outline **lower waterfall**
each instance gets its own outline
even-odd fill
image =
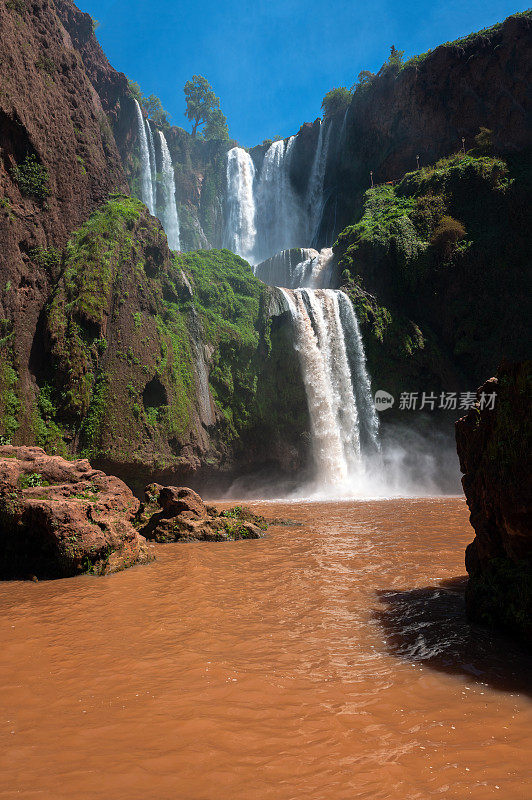
[[[353,344],[346,331],[342,317],[349,319],[349,308],[356,323],[356,317],[349,300],[343,292],[329,289],[300,288],[292,290],[281,289],[290,310],[294,326],[295,344],[300,360],[309,409],[316,489],[337,496],[356,493],[365,477],[364,452],[370,446],[374,454],[378,449],[378,421],[371,397],[370,387],[361,340]],[[364,450],[361,441],[362,430],[365,436]]]

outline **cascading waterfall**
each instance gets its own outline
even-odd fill
[[[156,148],[152,130],[148,120],[144,119],[139,103],[135,99],[140,156],[140,198],[148,208],[152,215],[157,215],[161,221],[167,235],[169,247],[175,250],[180,249],[180,230],[175,193],[174,171],[168,146],[166,139],[162,131],[157,130],[159,141],[159,154]],[[160,165],[156,163],[158,154],[160,158]]]
[[[157,174],[155,145],[152,131],[148,119],[145,123],[147,134],[150,162],[152,182],[152,188],[154,204],[155,208],[157,199],[156,194],[156,186]]]
[[[254,264],[255,275],[269,285],[280,287],[292,318],[295,343],[299,356],[308,402],[315,476],[312,492],[338,496],[357,494],[367,488],[368,459],[379,452],[378,419],[373,402],[362,340],[355,312],[347,294],[333,288],[338,282],[332,248],[324,248],[320,251],[300,245],[316,242],[323,209],[323,192],[332,122],[324,121],[321,125],[304,200],[296,196],[290,181],[290,165],[297,137],[273,142],[265,154],[263,164],[257,176],[251,155],[241,148],[233,148],[227,155],[227,220],[225,245]]]
[[[253,252],[256,237],[254,188],[255,168],[250,155],[243,148],[235,147],[228,152],[226,173],[227,181],[227,221],[224,234],[224,246],[251,262],[253,261]]]
[[[255,276],[270,286],[280,286],[291,289],[302,287],[315,288],[329,288],[334,284],[333,259],[332,248],[323,248],[320,252],[311,248],[293,248],[288,250],[284,250],[272,257],[258,264],[255,268]]]
[[[325,121],[321,121],[320,128],[314,160],[309,180],[307,192],[307,217],[308,221],[307,236],[307,240],[310,244],[314,244],[317,238],[319,226],[323,209],[323,192],[324,182],[332,123]]]
[[[148,208],[151,214],[155,214],[155,201],[154,184],[152,174],[152,167],[150,161],[150,151],[144,118],[139,103],[135,100],[140,154],[140,188],[141,200]]]
[[[251,156],[244,149],[236,147],[229,151],[227,158],[227,207],[224,245],[254,264],[284,249],[298,247],[305,238],[301,203],[292,188],[290,178],[290,166],[296,137],[292,135],[285,145],[284,139],[273,142],[267,151],[258,178]]]
[[[175,193],[175,181],[174,170],[167,142],[163,132],[159,130],[161,153],[161,201],[158,205],[158,209],[162,223],[166,232],[170,249],[175,250],[180,250],[180,230]]]
[[[378,424],[371,399],[361,340],[358,365],[355,372],[353,365],[357,357],[348,354],[351,344],[348,333],[342,321],[341,304],[350,306],[354,317],[354,312],[346,295],[339,291],[303,289],[283,290],[294,324],[296,347],[299,354],[306,391],[310,418],[316,484],[321,491],[338,494],[355,493],[364,475],[364,461],[361,443],[361,430],[373,432],[373,446],[377,447]],[[358,395],[364,396],[370,402],[360,402]],[[361,387],[356,386],[360,379]]]

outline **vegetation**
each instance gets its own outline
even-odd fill
[[[31,197],[43,200],[50,194],[48,173],[45,167],[40,164],[34,154],[28,154],[21,163],[12,168],[11,173],[13,178],[18,185],[22,194]]]
[[[136,99],[141,107],[154,122],[162,127],[169,127],[169,117],[168,113],[163,107],[160,99],[153,94],[147,97],[143,95],[138,83],[128,79],[128,86],[132,96]]]
[[[527,158],[516,156],[506,162],[499,158],[459,153],[404,176],[397,185],[380,185],[366,192],[361,217],[341,233],[334,247],[345,284],[357,306],[363,324],[369,326],[374,339],[367,349],[372,374],[387,374],[385,363],[395,363],[397,351],[406,355],[403,373],[411,368],[420,376],[427,370],[443,372],[457,369],[477,381],[489,374],[505,352],[515,358],[526,356],[526,324],[529,292],[526,287],[527,238],[523,207],[531,183]],[[432,364],[426,359],[430,349]]]
[[[324,97],[321,105],[324,117],[327,118],[345,112],[351,101],[352,97],[351,91],[345,87],[338,87],[330,90]]]
[[[199,127],[205,124],[204,133],[205,138],[227,138],[226,119],[220,109],[220,100],[215,94],[213,89],[205,77],[198,75],[194,75],[192,80],[187,81],[184,87],[186,106],[185,116],[192,122],[192,135],[197,136]]]

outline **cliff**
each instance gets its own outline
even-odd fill
[[[18,409],[16,426],[20,440],[31,440],[33,433],[33,411],[36,389],[35,372],[42,350],[41,313],[57,273],[59,254],[72,230],[80,225],[112,190],[128,190],[110,125],[101,102],[73,40],[62,23],[53,3],[41,0],[30,3],[0,0],[0,71],[2,87],[0,94],[0,270],[3,284],[0,293],[1,341],[0,368]],[[105,71],[105,60],[101,56],[101,70]],[[68,4],[59,3],[59,10]]]
[[[529,229],[530,164],[527,152],[503,158],[482,154],[478,149],[444,159],[431,166],[407,174],[395,185],[381,185],[366,191],[361,219],[341,232],[334,248],[343,282],[355,302],[365,337],[370,372],[382,387],[396,396],[402,391],[463,391],[476,384],[504,358],[524,359],[530,349],[529,319],[532,313],[529,266]]]
[[[170,251],[161,225],[138,200],[114,194],[70,238],[60,258],[60,273],[43,315],[42,354],[36,374],[38,390],[34,419],[36,443],[62,455],[80,453],[140,487],[150,480],[174,476],[201,486],[211,473],[227,473],[227,480],[243,471],[271,465],[280,473],[304,467],[306,459],[306,402],[297,359],[290,345],[288,320],[273,291],[254,278],[250,265],[228,251],[212,251],[175,256]],[[9,381],[5,381],[0,394],[6,435],[12,415]]]
[[[532,644],[532,496],[530,480],[531,471],[532,433],[530,421],[532,388],[532,363],[527,361],[518,363],[503,362],[496,377],[487,381],[477,392],[477,402],[468,414],[456,423],[456,438],[464,491],[471,513],[470,520],[476,534],[466,553],[466,567],[470,577],[466,595],[467,611],[472,620],[501,628],[522,638],[527,644]],[[494,408],[487,399],[492,393],[496,396]]]
[[[531,116],[529,88],[532,80],[532,13],[528,11],[510,17],[491,28],[440,46],[403,64],[387,62],[380,71],[357,87],[345,117],[345,124],[336,119],[330,149],[336,155],[329,159],[324,188],[326,202],[320,236],[333,235],[350,223],[361,207],[364,192],[370,185],[370,170],[375,184],[398,180],[407,172],[415,168],[417,155],[422,167],[461,150],[463,138],[466,149],[471,149],[481,126],[492,130],[495,151],[504,156],[526,150],[530,145]],[[322,237],[320,247],[328,243]]]

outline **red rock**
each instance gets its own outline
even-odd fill
[[[41,448],[1,446],[0,454],[0,578],[22,578],[34,576],[45,578],[69,577],[84,572],[104,574],[121,570],[136,563],[143,563],[150,560],[145,540],[131,524],[140,503],[120,479],[92,468],[88,460],[68,461],[58,456],[49,456]]]

